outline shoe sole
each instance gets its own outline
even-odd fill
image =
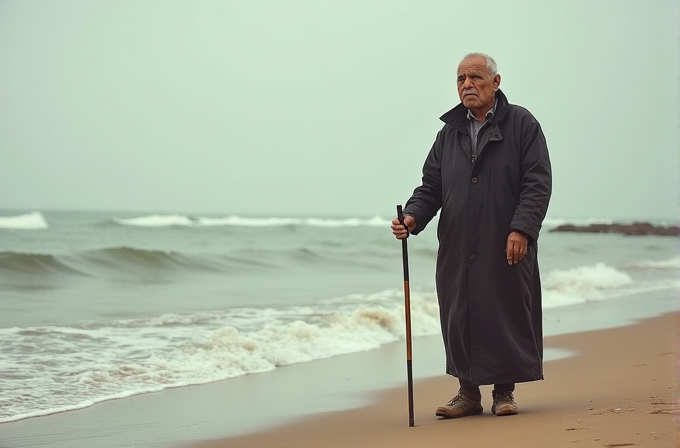
[[[474,409],[468,412],[462,414],[454,415],[449,414],[447,410],[445,409],[437,409],[435,415],[446,419],[459,418],[467,416],[476,415],[483,413],[483,408],[479,408],[481,409]]]
[[[494,415],[499,416],[516,415],[518,411],[513,406],[507,405],[508,406],[503,406],[498,409],[493,410]]]

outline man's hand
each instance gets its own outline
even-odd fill
[[[393,219],[391,227],[392,228],[392,232],[397,239],[402,239],[407,238],[410,233],[416,228],[416,223],[414,218],[409,215],[404,215],[404,225],[401,224],[397,218]]]
[[[506,247],[506,257],[509,265],[517,264],[525,255],[527,251],[528,241],[526,236],[521,233],[516,231],[512,231],[509,235],[507,240]]]

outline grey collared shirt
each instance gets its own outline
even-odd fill
[[[496,108],[497,104],[497,99],[496,99],[493,106],[485,115],[485,121],[480,123],[476,119],[470,110],[468,108],[468,112],[467,116],[470,122],[470,134],[472,146],[472,150],[473,162],[477,155],[477,146],[478,134],[482,127],[492,118],[495,113]]]

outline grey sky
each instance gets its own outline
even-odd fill
[[[678,90],[680,42],[678,2],[631,0],[529,0],[473,2],[384,0],[302,1],[0,0],[0,209],[104,209],[155,212],[286,215],[392,216],[396,203],[403,203],[420,180],[420,168],[441,124],[437,117],[458,103],[454,76],[459,59],[470,50],[489,53],[498,61],[502,88],[511,102],[527,107],[540,120],[548,141],[554,172],[554,190],[550,218],[677,218],[680,187]]]

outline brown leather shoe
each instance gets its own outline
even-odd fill
[[[465,397],[460,393],[459,393],[454,397],[445,405],[436,409],[436,416],[447,418],[457,418],[472,415],[481,414],[483,411],[481,401],[474,401]]]
[[[501,392],[496,392],[495,389],[492,393],[493,397],[492,413],[498,416],[514,415],[518,413],[518,407],[514,400],[513,394],[511,391]]]

